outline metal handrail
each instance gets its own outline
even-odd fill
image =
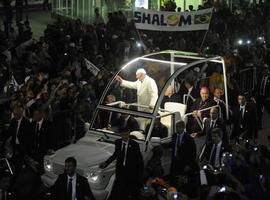
[[[203,120],[201,119],[197,116],[195,116],[195,118],[197,122],[201,129],[202,131],[203,129]],[[212,108],[218,107],[219,109],[219,111],[221,111],[221,107],[218,105],[214,105],[216,106],[212,106],[204,109],[199,110],[197,110],[201,112],[209,110]],[[184,117],[186,117],[194,114],[192,113],[194,112],[191,112],[184,115]],[[221,115],[221,112],[219,112],[219,115]]]

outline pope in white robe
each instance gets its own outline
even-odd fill
[[[138,110],[141,111],[147,112],[152,111],[152,109],[155,105],[158,98],[158,88],[156,84],[155,80],[147,75],[145,70],[141,68],[136,71],[136,75],[137,81],[131,81],[123,80],[119,75],[115,78],[120,82],[120,86],[132,89],[136,89],[137,91],[137,103],[142,106],[146,106],[149,108],[139,107],[138,106]]]

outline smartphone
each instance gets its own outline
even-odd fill
[[[218,191],[220,193],[226,192],[226,188],[227,187],[223,186],[219,188]]]

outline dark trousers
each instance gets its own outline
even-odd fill
[[[112,190],[111,197],[110,195],[109,200],[137,200],[138,198],[139,191],[140,185],[138,180],[134,180],[130,179],[130,174],[133,172],[127,173],[124,167],[122,171],[121,170],[121,175],[117,175],[116,178],[114,186]]]

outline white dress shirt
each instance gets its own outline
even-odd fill
[[[18,125],[17,123],[16,137],[16,144],[20,144],[20,143],[18,139],[18,134],[20,126],[22,119],[22,117],[18,120],[17,121]]]
[[[122,140],[122,144],[121,151],[123,151],[124,145],[125,143],[125,156],[123,162],[123,166],[125,166],[126,162],[127,150],[129,142],[129,140],[126,142]]]
[[[211,119],[210,124],[210,128],[213,127],[211,128],[215,128],[215,127],[217,120],[218,119],[214,120]]]
[[[77,200],[76,195],[76,178],[77,180],[76,172],[73,177],[71,177],[67,175],[67,189],[68,187],[70,178],[72,178],[72,200]]]
[[[241,115],[242,113],[242,117],[243,119],[244,115],[246,108],[246,103],[242,106],[240,106],[240,111],[242,108],[242,112]]]
[[[212,166],[216,168],[220,167],[220,161],[219,157],[221,149],[222,141],[221,141],[216,145],[217,144],[213,145],[211,152],[210,158],[209,161],[213,158],[211,157],[214,156],[214,166]],[[215,155],[213,155],[214,151],[214,147],[216,146],[216,150]]]
[[[40,130],[43,122],[43,117],[38,123],[37,121],[38,127],[38,132]]]

